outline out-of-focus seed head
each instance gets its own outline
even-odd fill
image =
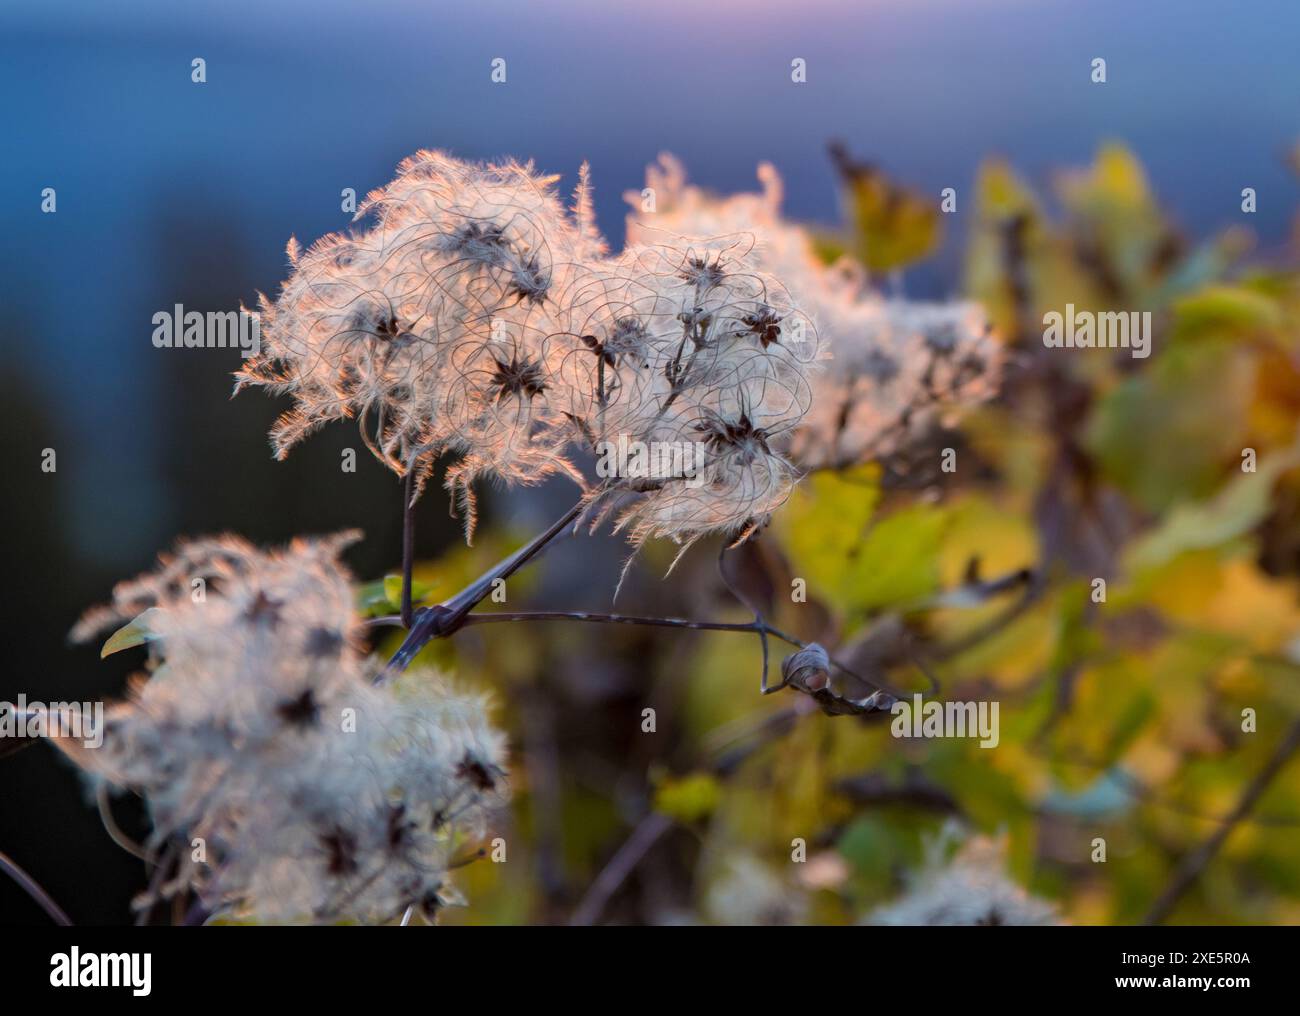
[[[975,835],[966,840],[949,859],[948,854],[953,840],[960,834],[951,825],[928,847],[926,864],[913,875],[908,892],[898,900],[872,911],[862,923],[884,925],[1053,925],[1062,923],[1056,908],[1050,903],[1032,896],[1006,876],[1005,841]]]
[[[980,308],[970,303],[919,303],[903,300],[884,300],[871,291],[862,270],[845,259],[828,266],[818,254],[807,231],[781,216],[782,182],[775,169],[766,163],[758,168],[762,191],[719,198],[687,183],[684,167],[668,154],[647,170],[647,186],[657,194],[654,212],[642,211],[640,191],[626,195],[634,210],[627,223],[629,242],[651,243],[666,237],[728,237],[752,247],[753,264],[777,277],[820,332],[822,354],[832,362],[811,376],[814,397],[791,437],[790,456],[803,469],[839,467],[900,454],[921,440],[935,424],[946,422],[996,394],[1003,353]],[[760,311],[746,326],[765,345],[785,339],[770,319],[780,314]]]
[[[488,815],[505,797],[504,738],[489,723],[483,698],[454,691],[439,673],[417,670],[377,687],[380,663],[360,653],[351,577],[336,556],[356,535],[298,541],[283,551],[261,551],[235,537],[184,543],[157,571],[117,587],[111,606],[90,612],[73,633],[84,640],[111,623],[133,618],[150,641],[149,672],[107,716],[102,747],[68,751],[93,777],[142,794],[154,823],[149,846],[162,853],[175,843],[176,874],[159,890],[164,896],[192,888],[208,909],[268,922],[386,921],[431,898],[448,899],[447,872],[464,847],[482,834]]]

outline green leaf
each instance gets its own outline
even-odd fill
[[[874,167],[861,164],[846,172],[843,184],[844,202],[855,241],[854,253],[871,271],[888,271],[903,267],[928,256],[938,244],[941,232],[939,207],[931,196],[902,187]]]
[[[797,488],[778,519],[783,544],[792,560],[798,562],[800,573],[813,587],[837,586],[842,583],[845,561],[860,543],[880,497],[879,472],[875,467],[864,467],[839,473],[818,472],[811,475]]]
[[[666,778],[655,791],[655,810],[684,823],[697,821],[710,815],[717,807],[721,799],[721,787],[711,773],[697,772],[678,779]]]
[[[150,627],[151,620],[161,613],[159,608],[153,607],[147,609],[126,625],[116,631],[101,648],[101,659],[118,652],[153,641],[160,636]]]
[[[390,604],[383,579],[359,585],[356,589],[356,601],[359,612],[364,616],[368,617],[388,613]]]
[[[862,544],[851,569],[853,605],[867,609],[909,603],[929,597],[937,591],[940,579],[940,552],[951,517],[949,511],[929,505],[920,505],[897,512],[873,525]]]
[[[358,610],[364,616],[370,617],[384,615],[401,609],[402,578],[400,574],[390,574],[381,579],[358,586],[356,593]],[[417,605],[423,603],[429,596],[436,584],[413,579],[412,586],[412,602]]]
[[[1237,456],[1247,442],[1249,414],[1255,393],[1255,366],[1245,350],[1226,341],[1207,339],[1203,341],[1170,346],[1146,371],[1123,380],[1098,401],[1087,425],[1085,443],[1099,462],[1106,476],[1151,512],[1163,512],[1179,502],[1208,496],[1220,482],[1224,462]]]
[[[1217,285],[1205,287],[1194,294],[1178,300],[1174,306],[1176,316],[1173,335],[1178,338],[1190,338],[1208,334],[1215,335],[1246,335],[1273,330],[1282,324],[1282,315],[1277,301],[1260,291],[1240,286]]]
[[[395,609],[400,609],[403,583],[401,575],[391,574],[383,578],[383,588],[389,604]],[[411,589],[412,602],[416,604],[422,603],[428,596],[434,585],[413,578]]]
[[[1135,573],[1163,565],[1185,551],[1221,546],[1249,532],[1267,516],[1272,507],[1272,489],[1279,475],[1300,463],[1300,447],[1293,448],[1265,457],[1254,473],[1243,473],[1229,482],[1212,498],[1203,502],[1180,505],[1173,509],[1159,526],[1133,543],[1125,557],[1127,567]]]
[[[809,593],[844,613],[859,613],[882,607],[911,604],[935,593],[941,577],[940,552],[954,513],[949,508],[920,505],[872,520],[881,495],[875,466],[842,473],[814,473],[795,493],[777,521],[782,542],[800,577],[807,580]]]

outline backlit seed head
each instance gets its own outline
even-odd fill
[[[400,475],[413,468],[421,489],[439,455],[452,455],[445,482],[472,532],[476,483],[487,478],[528,486],[555,474],[569,475],[590,495],[602,488],[579,472],[577,453],[601,442],[709,443],[718,453],[703,484],[669,478],[615,518],[635,542],[661,535],[687,544],[711,531],[737,536],[760,522],[786,499],[797,474],[783,456],[812,403],[812,374],[820,350],[812,320],[793,300],[780,278],[763,268],[746,237],[658,238],[609,257],[593,223],[590,176],[583,167],[571,214],[555,196],[555,180],[519,163],[472,165],[438,152],[421,152],[402,163],[394,180],[371,194],[357,217],[370,225],[320,240],[304,253],[291,247],[294,270],[276,299],[262,302],[263,350],[238,373],[238,387],[258,385],[295,400],[271,433],[277,456],[330,420],[356,419],[371,451]]]

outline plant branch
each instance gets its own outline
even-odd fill
[[[402,584],[401,605],[401,618],[403,627],[410,629],[413,615],[412,604],[412,591],[414,556],[414,506],[413,499],[414,487],[413,480],[415,471],[413,462],[407,469],[404,486]]]
[[[162,897],[162,890],[167,878],[177,869],[178,845],[176,840],[171,840],[163,849],[157,861],[153,862],[155,866],[144,894],[133,903],[140,909],[135,923],[138,927],[147,925],[153,910]]]
[[[149,856],[142,846],[131,840],[120,827],[112,814],[109,793],[109,785],[105,782],[101,782],[98,786],[96,792],[96,802],[100,817],[105,830],[114,843],[127,852],[140,859],[149,862]]]
[[[22,868],[4,853],[0,851],[0,870],[11,877],[44,911],[56,924],[67,927],[72,926],[72,922],[65,913],[42,887]]]
[[[411,658],[432,639],[447,636],[464,627],[481,624],[513,622],[557,620],[676,628],[690,630],[746,632],[758,634],[763,640],[766,656],[766,636],[771,636],[800,649],[808,647],[808,643],[770,625],[760,619],[748,622],[725,622],[699,621],[679,618],[576,611],[534,611],[462,613],[451,625],[452,615],[446,614],[432,615],[434,611],[443,611],[447,604],[417,612],[415,625],[388,665],[388,670],[402,670],[409,664]],[[880,689],[897,698],[906,698],[906,693],[879,679],[865,677],[833,657],[828,659],[836,669],[869,686]],[[398,626],[401,622],[399,616],[388,615],[370,619],[367,623],[373,627]],[[435,630],[441,617],[449,627]],[[769,686],[765,692],[778,691],[783,686]]]
[[[1172,880],[1145,916],[1144,924],[1153,925],[1162,923],[1171,913],[1179,900],[1214,857],[1237,825],[1249,815],[1274,779],[1300,747],[1300,720],[1296,720],[1288,730],[1282,741],[1264,766],[1245,789],[1233,810],[1224,818],[1220,827],[1179,865]]]
[[[570,620],[582,622],[638,625],[696,630],[746,632],[758,634],[763,640],[766,659],[766,637],[769,635],[800,649],[806,648],[809,643],[773,627],[760,618],[747,622],[725,622],[699,621],[679,618],[576,611],[521,611],[517,612],[486,612],[470,614],[463,619],[463,626],[479,624],[521,621]],[[830,663],[844,673],[872,687],[881,689],[898,698],[906,697],[904,693],[879,680],[864,677],[832,657]],[[780,690],[774,687],[767,690]]]
[[[569,924],[573,926],[589,926],[598,920],[609,900],[627,879],[646,854],[675,824],[673,819],[661,813],[650,811],[643,816],[628,839],[622,844],[594,881],[570,917]]]
[[[587,499],[580,499],[556,521],[518,550],[491,568],[463,590],[443,603],[415,612],[406,638],[388,664],[385,674],[402,671],[431,639],[449,636],[463,625],[470,610],[491,593],[497,581],[506,579],[538,555],[579,517],[588,504]]]
[[[614,853],[589,887],[570,917],[570,926],[589,926],[599,920],[608,902],[627,880],[653,846],[678,823],[669,816],[651,809],[644,813],[629,836]],[[771,741],[787,732],[800,712],[799,707],[792,707],[765,717],[745,735],[708,752],[707,770],[719,778],[727,777],[747,758]]]
[[[584,622],[666,627],[700,630],[755,632],[761,630],[756,622],[739,622],[735,623],[700,621],[669,617],[643,616],[581,611],[520,611],[516,612],[481,612],[468,615],[465,619],[465,625],[522,621],[570,620]]]

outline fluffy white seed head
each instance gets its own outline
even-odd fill
[[[792,458],[803,468],[837,467],[896,454],[912,444],[936,422],[995,395],[1002,356],[1000,345],[991,337],[982,309],[971,303],[926,303],[881,299],[870,290],[862,270],[845,259],[827,266],[818,255],[808,232],[781,216],[782,184],[778,172],[766,163],[758,168],[762,191],[719,198],[687,183],[684,167],[670,155],[647,170],[647,186],[655,191],[655,211],[644,211],[638,191],[626,195],[634,210],[628,218],[629,242],[650,242],[663,237],[727,236],[752,245],[755,263],[780,279],[806,314],[815,321],[829,365],[812,376],[813,396],[810,408],[792,437]]]
[[[560,205],[552,177],[538,176],[529,165],[471,165],[437,152],[422,152],[402,164],[394,181],[372,194],[358,215],[371,217],[373,225],[353,234],[326,237],[299,258],[278,299],[263,302],[263,355],[246,363],[238,382],[292,395],[296,404],[275,426],[272,443],[280,456],[315,427],[334,418],[358,418],[372,451],[399,473],[414,467],[422,482],[437,455],[455,455],[446,483],[473,524],[473,484],[483,478],[527,485],[566,472],[593,494],[615,486],[644,495],[618,518],[636,543],[660,535],[688,543],[707,532],[745,533],[785,499],[796,475],[781,453],[812,404],[811,368],[821,353],[813,323],[774,274],[761,267],[744,238],[664,238],[609,257],[593,222],[589,175],[583,167],[571,215]],[[654,478],[618,476],[588,484],[574,464],[579,457],[620,440],[706,448],[704,475]]]
[[[492,457],[492,473],[511,481],[535,480],[567,467],[562,452],[565,437],[546,413],[534,412],[533,400],[545,390],[547,347],[555,326],[551,310],[564,300],[579,254],[592,246],[568,218],[555,192],[554,181],[521,164],[473,165],[433,152],[421,152],[401,163],[395,180],[370,194],[357,216],[371,220],[370,228],[324,237],[294,261],[294,271],[275,301],[262,300],[262,355],[245,363],[238,386],[255,384],[292,395],[295,406],[276,423],[271,440],[279,457],[319,425],[335,419],[356,418],[372,451],[401,474],[413,463],[423,472],[444,450]],[[486,469],[481,461],[469,468],[471,473]]]
[[[859,301],[844,308],[836,324],[835,364],[818,379],[817,396],[794,441],[795,460],[809,468],[836,467],[901,454],[926,435],[935,424],[951,422],[967,409],[996,395],[1002,348],[990,336],[982,308],[970,302],[926,303],[893,299]]]
[[[187,543],[156,572],[116,588],[112,606],[90,613],[73,634],[84,639],[112,621],[135,617],[151,639],[148,672],[135,680],[130,698],[109,710],[101,748],[67,748],[91,775],[142,795],[153,819],[151,846],[161,853],[173,844],[178,869],[159,894],[193,888],[207,908],[267,922],[384,922],[416,906],[430,916],[455,897],[448,868],[482,834],[485,820],[504,794],[504,738],[489,725],[482,697],[454,692],[441,674],[417,670],[377,687],[380,664],[359,652],[350,577],[336,556],[355,534],[321,540],[298,540],[283,551],[263,552],[234,537]],[[195,597],[193,579],[204,579],[204,596]]]
[[[969,838],[949,861],[943,858],[952,835],[950,830],[932,845],[925,866],[914,875],[909,891],[897,901],[874,910],[863,923],[902,926],[935,925],[1052,925],[1062,923],[1054,906],[1033,896],[1009,879],[1005,871],[1005,842],[980,835]]]
[[[566,388],[576,399],[568,413],[594,448],[624,442],[667,448],[697,449],[701,466],[692,477],[650,477],[633,484],[643,495],[619,515],[618,528],[626,528],[637,545],[650,537],[668,537],[686,544],[710,531],[739,535],[774,511],[789,494],[796,473],[781,453],[812,402],[810,372],[819,350],[812,325],[774,278],[758,269],[748,251],[730,242],[630,246],[621,256],[589,269],[587,289],[580,291],[575,328],[583,336],[584,348],[565,366]]]
[[[805,924],[809,910],[809,902],[805,893],[782,877],[770,867],[752,855],[740,854],[729,861],[726,869],[711,886],[705,901],[707,914],[712,923],[727,926],[787,926]]]

